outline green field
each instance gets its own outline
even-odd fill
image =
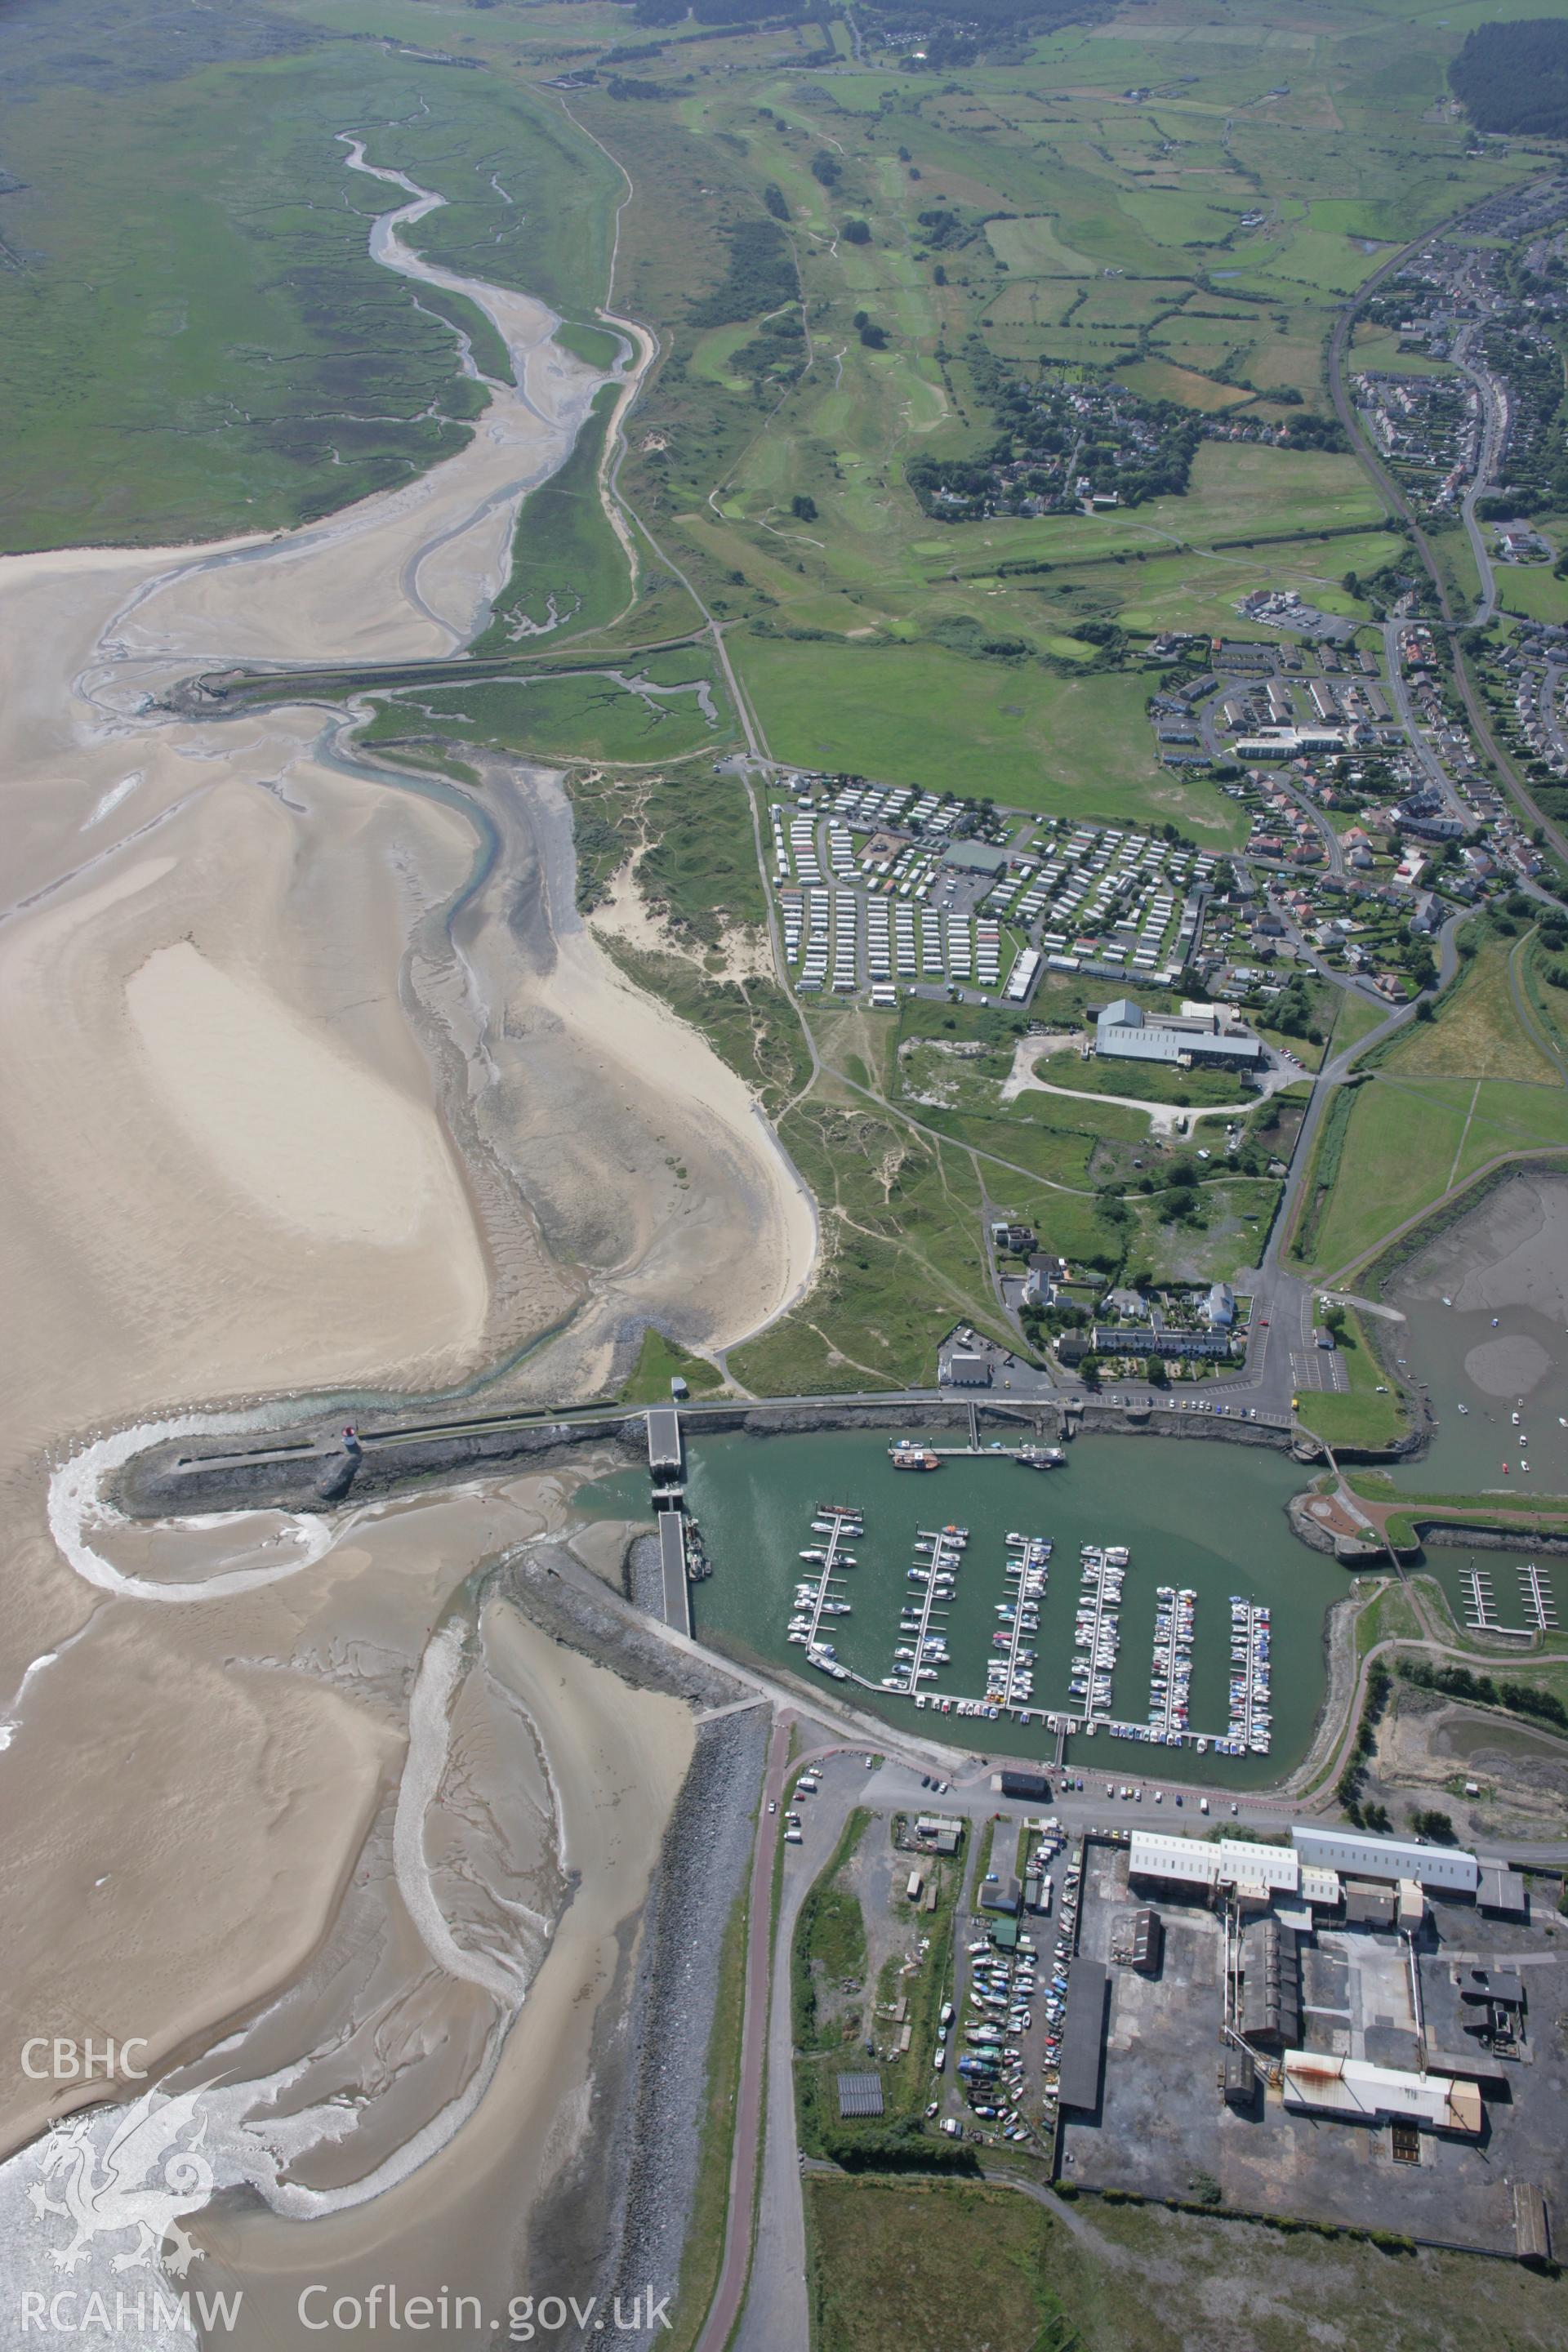
[[[1337,1355],[1349,1378],[1348,1391],[1336,1393],[1301,1391],[1297,1404],[1297,1420],[1331,1446],[1380,1447],[1392,1445],[1408,1431],[1409,1423],[1394,1386],[1368,1343],[1364,1320],[1351,1310],[1341,1338]]]
[[[1389,1007],[1374,1003],[1349,990],[1341,992],[1339,1009],[1331,1034],[1331,1049],[1336,1054],[1342,1052],[1366,1035],[1387,1017]]]
[[[916,2352],[1175,2352],[1206,2344],[1219,2352],[1286,2352],[1317,2339],[1348,2351],[1552,2352],[1562,2339],[1563,2285],[1509,2263],[1426,2251],[1394,2258],[1372,2245],[1085,2197],[1068,2210],[1015,2189],[936,2180],[855,2179],[812,2173],[804,2179],[815,2352],[881,2352],[890,2342]],[[1247,2315],[1236,2325],[1217,2315],[1231,2310]]]
[[[1102,673],[1066,679],[1035,664],[978,661],[932,646],[805,645],[748,633],[731,640],[731,652],[775,756],[803,765],[865,773],[885,781],[946,789],[1040,813],[1096,815],[1111,824],[1173,821],[1212,847],[1238,840],[1246,824],[1236,805],[1207,783],[1184,782],[1158,766],[1146,712],[1147,682],[1137,673]]]
[[[1131,1097],[1152,1103],[1201,1108],[1235,1107],[1246,1112],[1254,1108],[1254,1098],[1247,1096],[1238,1078],[1232,1073],[1199,1070],[1184,1071],[1127,1061],[1082,1057],[1073,1050],[1049,1055],[1036,1064],[1036,1074],[1048,1084],[1085,1094]]]
[[[1568,1092],[1555,1052],[1556,1031],[1540,1009],[1533,934],[1511,937],[1483,923],[1468,930],[1458,977],[1436,1000],[1432,1021],[1410,1021],[1370,1053],[1365,1083],[1339,1090],[1322,1122],[1292,1257],[1326,1274],[1354,1265],[1396,1228],[1482,1170],[1512,1152],[1544,1151],[1568,1142]],[[1374,1024],[1376,1012],[1347,999],[1334,1039],[1336,1048]]]
[[[1355,1096],[1338,1174],[1310,1254],[1310,1262],[1325,1273],[1355,1264],[1399,1225],[1438,1200],[1454,1185],[1509,1153],[1547,1150],[1568,1143],[1568,1089],[1501,1080],[1409,1077],[1381,1072]]]
[[[1409,1022],[1378,1055],[1378,1067],[1405,1076],[1466,1076],[1489,1080],[1514,1079],[1531,1085],[1556,1085],[1559,1074],[1522,1028],[1512,997],[1510,976],[1516,946],[1504,938],[1486,938],[1462,969],[1457,983],[1442,996],[1434,1023]]]
[[[818,2352],[875,2352],[893,2342],[921,2352],[987,2352],[994,2346],[1033,2347],[1072,2340],[1043,2332],[1067,2316],[1049,2279],[1048,2255],[1066,2231],[1020,2197],[973,2185],[859,2183],[812,2177],[806,2183],[814,2345]],[[976,2309],[975,2255],[983,2245],[987,2282],[981,2310]]]
[[[1552,624],[1568,623],[1568,580],[1558,578],[1550,565],[1507,564],[1499,562],[1493,565],[1500,605],[1502,611]]]

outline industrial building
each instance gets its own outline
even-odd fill
[[[1241,1899],[1268,1903],[1276,1894],[1298,1897],[1314,1909],[1336,1909],[1343,1903],[1347,1923],[1371,1927],[1419,1925],[1421,1887],[1479,1897],[1484,1875],[1500,1906],[1523,1907],[1522,1887],[1501,1864],[1482,1865],[1474,1854],[1459,1850],[1300,1823],[1292,1828],[1289,1848],[1228,1837],[1213,1843],[1170,1832],[1134,1831],[1131,1840],[1129,1878],[1233,1892]]]
[[[1394,1887],[1346,1880],[1344,1886],[1344,1917],[1347,1925],[1382,1931],[1393,1930],[1397,1919],[1397,1895]]]
[[[1217,1008],[1207,1006],[1184,1007],[1182,1015],[1149,1014],[1133,1000],[1120,997],[1102,1008],[1096,1020],[1096,1053],[1102,1057],[1131,1059],[1178,1068],[1206,1067],[1256,1072],[1267,1066],[1261,1041],[1249,1034],[1223,1031]]]
[[[1158,1913],[1146,1906],[1128,1914],[1115,1925],[1111,1940],[1111,1957],[1119,1965],[1131,1967],[1142,1975],[1158,1975],[1163,1950],[1163,1927]]]
[[[1500,1861],[1481,1857],[1479,1864],[1478,1906],[1483,1912],[1503,1916],[1524,1917],[1529,1914],[1525,1882],[1522,1875]]]
[[[1283,2059],[1283,2095],[1286,2105],[1329,2114],[1341,2120],[1373,2124],[1404,2122],[1421,2128],[1479,2137],[1484,2113],[1478,2085],[1435,2074],[1416,2074],[1328,2053],[1290,2051]]]
[[[1297,1937],[1294,1930],[1271,1916],[1252,1922],[1240,1938],[1242,1986],[1238,2025],[1243,2039],[1255,2048],[1294,2050],[1300,2041],[1302,2020],[1301,1981]]]
[[[1078,1958],[1072,1969],[1059,2071],[1058,2099],[1061,2108],[1092,2113],[1100,2105],[1110,1976],[1104,1964],[1088,1958]]]
[[[935,1855],[952,1856],[959,1852],[964,1827],[962,1818],[926,1814],[920,1816],[915,1822],[914,1834],[921,1843]]]
[[[1060,2163],[1079,2184],[1182,2200],[1199,2171],[1213,2175],[1228,2204],[1289,2210],[1342,2226],[1366,2226],[1371,2194],[1378,2223],[1421,2240],[1550,2261],[1554,2206],[1565,2191],[1561,2128],[1568,2062],[1547,2023],[1562,2016],[1568,1962],[1542,1928],[1481,1908],[1481,1889],[1512,1902],[1505,1869],[1459,1850],[1300,1823],[1279,1843],[1172,1825],[1085,1839],[1081,1900],[1061,2049]],[[1108,1965],[1104,2019],[1084,1964]]]
[[[1305,1824],[1295,1824],[1291,1832],[1293,1848],[1303,1864],[1373,1881],[1413,1880],[1419,1885],[1473,1896],[1479,1892],[1480,1866],[1475,1855],[1456,1847],[1442,1847]]]
[[[1184,1885],[1190,1889],[1233,1889],[1239,1896],[1267,1904],[1276,1892],[1296,1896],[1300,1891],[1301,1870],[1297,1854],[1289,1848],[1236,1839],[1210,1842],[1173,1833],[1133,1831],[1129,1853],[1129,1880],[1149,1879]]]

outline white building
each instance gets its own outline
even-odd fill
[[[1291,1832],[1294,1848],[1302,1864],[1333,1871],[1346,1876],[1388,1882],[1413,1881],[1422,1885],[1475,1895],[1479,1885],[1479,1865],[1475,1854],[1460,1850],[1297,1823]]]
[[[1437,2074],[1417,2074],[1324,2053],[1286,2052],[1283,2061],[1283,2095],[1285,2105],[1329,2114],[1342,2120],[1377,2124],[1386,2120],[1405,2121],[1422,2127],[1477,2136],[1482,2128],[1482,2099],[1478,2084]]]
[[[1211,1842],[1173,1833],[1133,1831],[1129,1853],[1129,1876],[1160,1879],[1211,1888],[1232,1887],[1247,1895],[1266,1897],[1273,1893],[1298,1894],[1300,1884],[1300,1860],[1291,1848],[1231,1838]]]
[[[1149,1014],[1134,1001],[1123,998],[1109,1003],[1096,1018],[1096,1049],[1098,1055],[1165,1065],[1174,1068],[1196,1066],[1263,1068],[1265,1052],[1259,1040],[1248,1034],[1215,1034],[1212,1009],[1203,1008],[1204,1018]]]
[[[1203,1310],[1205,1320],[1212,1330],[1228,1330],[1234,1328],[1236,1318],[1236,1300],[1230,1286],[1221,1281],[1214,1284],[1209,1290]]]

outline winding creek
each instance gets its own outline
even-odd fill
[[[443,201],[344,138],[346,166],[407,196],[368,227],[378,264],[475,302],[501,333],[513,364],[464,449],[418,478],[301,530],[205,549],[82,551],[0,562],[17,684],[5,703],[18,853],[0,929],[39,985],[39,1006],[76,1011],[59,966],[62,936],[105,941],[94,1003],[168,1015],[167,1034],[121,1046],[93,1022],[22,1038],[39,1072],[10,1118],[32,1148],[74,1082],[89,1108],[83,1135],[56,1143],[83,1204],[42,1174],[11,1242],[26,1269],[3,1472],[9,1508],[11,1696],[0,1730],[13,1808],[47,1846],[5,1991],[19,2037],[63,2016],[146,2041],[160,2087],[0,2163],[0,2242],[16,2292],[55,2286],[60,2165],[100,2178],[119,2134],[147,2128],[151,2163],[200,2125],[200,2187],[244,2195],[203,2220],[225,2277],[246,2276],[266,2343],[291,2271],[357,2277],[390,2237],[405,2284],[457,2259],[493,2295],[521,2275],[531,2212],[574,2156],[594,2094],[601,2016],[692,1751],[689,1709],[558,1651],[488,1595],[472,1565],[563,1526],[567,1491],[549,1475],[331,1517],[254,1512],[134,1528],[105,1504],[102,1482],[147,1442],[279,1424],[328,1394],[459,1393],[553,1349],[550,1381],[594,1384],[627,1317],[694,1307],[732,1340],[786,1298],[810,1266],[811,1223],[771,1132],[706,1044],[620,980],[575,912],[569,811],[557,779],[516,767],[479,796],[356,760],[340,713],[285,706],[226,721],[171,711],[169,690],[208,667],[438,658],[469,643],[506,577],[521,501],[564,460],[605,375],[561,350],[542,303],[425,263],[402,235]],[[141,2341],[136,2315],[114,2326],[117,2236],[107,2228],[77,2256],[72,2292],[107,2296],[100,2341]],[[168,1156],[156,1179],[129,1161],[98,1187],[104,1123]],[[193,1058],[254,1072],[262,1099],[201,1102]],[[69,2104],[39,2084],[7,2122],[13,2146]],[[702,1208],[675,1179],[669,1138],[687,1129]],[[80,1311],[59,1280],[79,1260],[103,1287]],[[205,1002],[153,991],[169,971],[197,976]],[[316,1187],[317,1230],[289,1218]],[[268,920],[273,878],[294,924]],[[273,862],[246,866],[250,826]]]
[[[201,663],[319,661],[324,613],[342,622],[328,656],[436,657],[469,641],[503,579],[519,502],[565,455],[602,376],[547,352],[554,323],[537,303],[424,263],[399,236],[442,201],[345,138],[347,165],[406,194],[370,231],[378,263],[477,302],[507,339],[518,375],[464,454],[343,518],[261,543],[106,562],[101,625],[71,683],[89,841],[31,878],[6,915],[22,919],[160,833],[221,768],[280,794],[295,765],[417,795],[468,826],[468,867],[428,917],[427,992],[464,1082],[449,1123],[528,1210],[510,1279],[555,1256],[588,1272],[547,1294],[526,1337],[491,1319],[419,1360],[433,1395],[457,1397],[531,1360],[560,1394],[600,1378],[628,1316],[740,1283],[788,1298],[811,1265],[810,1220],[768,1129],[688,1032],[689,1097],[670,1099],[664,1015],[627,992],[597,1000],[601,1029],[621,1026],[619,1062],[570,1022],[604,985],[598,951],[573,910],[566,804],[551,779],[511,778],[487,806],[452,786],[381,772],[355,760],[340,715],[274,714],[237,733],[167,722],[156,698]],[[284,2031],[262,1995],[216,2053],[232,2080],[203,2087],[213,2178],[264,2218],[346,2217],[397,2188],[470,2125],[551,1949],[574,1838],[591,1833],[552,1753],[576,1738],[565,1703],[507,1651],[513,1635],[488,1618],[482,1580],[436,1588],[419,1510],[237,1515],[149,1532],[116,1521],[100,1491],[110,1472],[144,1444],[256,1427],[259,1409],[154,1413],[168,1375],[146,1372],[138,1338],[104,1389],[41,1402],[10,1477],[48,1534],[47,1633],[26,1657],[0,1744],[21,1756],[41,1693],[69,1682],[100,1626],[299,1601],[299,1622],[217,1619],[221,1651],[271,1674],[319,1638],[322,1684],[351,1685],[364,1654],[397,1697],[403,1742],[374,1820],[396,1919],[389,1930],[363,1879],[338,1891],[355,2019],[298,2007]],[[836,1639],[843,1659],[875,1683],[889,1669],[915,1531],[955,1519],[969,1528],[949,1687],[982,1687],[1009,1529],[1054,1542],[1033,1706],[1065,1706],[1080,1543],[1129,1547],[1115,1709],[1145,1713],[1157,1585],[1197,1591],[1192,1726],[1223,1728],[1232,1594],[1274,1612],[1273,1750],[1225,1760],[1100,1738],[1076,1747],[1077,1764],[1257,1787],[1278,1780],[1304,1754],[1323,1692],[1323,1620],[1346,1572],[1291,1537],[1284,1508],[1306,1474],[1273,1452],[1103,1436],[1078,1440],[1065,1469],[1036,1476],[1008,1463],[949,1464],[932,1478],[894,1474],[883,1437],[839,1433],[787,1439],[710,1438],[694,1448],[689,1493],[716,1566],[695,1597],[698,1633],[744,1659],[796,1664],[783,1633],[816,1502],[853,1500],[867,1517]],[[1415,1493],[1484,1484],[1516,1388],[1531,1401],[1536,1491],[1568,1489],[1561,1301],[1547,1318],[1538,1288],[1539,1238],[1498,1236],[1502,1290],[1457,1227],[1447,1307],[1427,1254],[1401,1294],[1411,1360],[1440,1397],[1468,1383],[1478,1400],[1402,1477]],[[638,1837],[574,1902],[590,1977],[616,1937],[684,1763],[668,1724],[628,1705],[602,1772]],[[356,2127],[355,2088],[329,2062],[395,2003],[382,1971],[402,1958],[419,1998],[408,2041],[431,2080],[355,2168],[331,2156]],[[468,1879],[515,1939],[507,1958],[454,1917],[430,1845],[455,1782],[480,1790],[488,1847]],[[366,1600],[363,1622],[300,1633],[316,1609],[328,1621],[346,1555],[401,1541],[433,1583],[395,1630]],[[0,2229],[16,2281],[51,2277],[29,2196],[46,2179],[39,2144],[0,2165]],[[330,1397],[384,1399],[399,1360],[378,1337],[354,1375],[300,1369],[295,1395],[264,1409],[272,1423]],[[584,1211],[582,1177],[607,1101],[625,1128],[625,1230]],[[888,1718],[994,1752],[1044,1753],[1038,1727],[966,1726],[861,1691]],[[685,1119],[710,1139],[696,1204],[675,1197],[668,1143]],[[520,845],[543,918],[531,932],[486,895]],[[257,596],[263,577],[321,561],[328,574],[290,613]],[[584,1507],[633,1517],[646,1506],[646,1479],[624,1474],[582,1495]],[[513,1498],[456,1497],[491,1550],[506,1540]],[[489,2161],[515,2215],[519,2177],[491,2106]],[[528,1797],[513,1822],[484,1777],[500,1757]],[[563,2052],[581,2025],[563,1993],[551,2029]],[[500,1070],[521,1104],[510,1129],[492,1108]],[[447,2037],[470,2061],[460,2081],[438,2074]],[[215,1398],[261,1389],[226,1362]],[[110,2114],[87,2127],[100,2157],[117,2124]],[[546,2085],[585,2114],[581,2082]],[[770,1224],[789,1231],[758,1276]],[[110,2280],[105,2244],[80,2280]],[[489,1277],[504,1289],[504,1254],[491,1246]],[[741,1204],[729,1234],[713,1203]],[[520,965],[532,994],[511,999]]]

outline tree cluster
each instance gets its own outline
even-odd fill
[[[1568,136],[1568,22],[1536,18],[1485,25],[1470,32],[1448,69],[1449,85],[1479,131],[1496,133],[1518,132],[1552,137]]]
[[[798,299],[798,281],[792,247],[777,222],[770,218],[742,221],[721,231],[728,247],[726,277],[688,310],[689,323],[701,330],[754,318]]]

